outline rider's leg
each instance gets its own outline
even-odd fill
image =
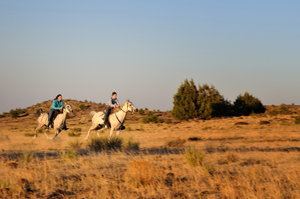
[[[48,122],[47,128],[48,127],[49,127],[50,124],[52,120],[53,114],[55,111],[54,109],[50,109],[49,113]]]
[[[111,110],[111,108],[110,107],[106,107],[106,110],[104,118],[103,117],[104,123],[106,121]]]

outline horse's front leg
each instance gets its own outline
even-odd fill
[[[56,129],[55,131],[55,135],[51,138],[47,138],[52,140],[60,133],[60,129]]]
[[[110,142],[114,129],[115,128],[111,128],[110,133],[109,140]]]

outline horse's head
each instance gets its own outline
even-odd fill
[[[68,113],[73,112],[72,106],[68,103],[65,103],[64,108],[65,106],[65,111]]]
[[[134,106],[132,102],[128,100],[126,100],[126,105],[127,103],[126,107],[127,105],[127,110],[133,113],[138,111],[138,109]]]

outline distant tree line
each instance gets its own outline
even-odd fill
[[[180,86],[177,92],[174,96],[172,115],[177,119],[182,120],[186,120],[195,118],[208,119],[213,117],[232,116],[250,115],[252,113],[264,113],[266,109],[265,108],[259,99],[246,92],[242,95],[240,94],[234,102],[233,104],[226,100],[224,98],[213,85],[210,86],[206,84],[200,85],[196,87],[192,78],[189,82],[187,79]]]

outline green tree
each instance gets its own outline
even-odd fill
[[[174,107],[173,105],[172,115],[177,119],[182,120],[186,120],[198,117],[198,111],[197,102],[198,92],[193,80],[192,78],[189,82],[187,79],[179,86],[177,93],[173,96],[174,102],[173,100]]]
[[[224,97],[217,91],[213,85],[209,86],[206,84],[201,85],[203,86],[199,85],[198,90],[197,106],[199,107],[198,112],[200,118],[205,119],[211,119],[209,118],[214,117],[225,116],[230,115],[230,103],[224,99]]]
[[[257,113],[264,113],[266,109],[263,105],[260,100],[247,92],[245,92],[244,95],[242,95],[240,94],[237,98],[234,103],[234,108],[237,115],[250,115],[252,112]]]

